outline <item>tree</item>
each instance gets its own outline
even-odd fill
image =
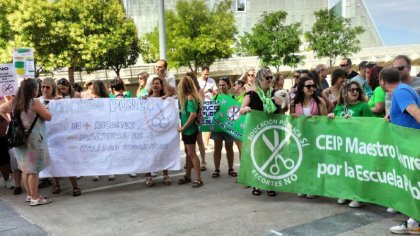
[[[278,73],[280,65],[295,66],[302,61],[303,56],[297,55],[301,43],[300,36],[302,32],[300,23],[296,23],[288,25],[284,25],[287,13],[283,11],[277,11],[269,13],[265,12],[259,21],[252,29],[252,33],[245,33],[243,37],[240,38],[241,44],[248,48],[249,52],[247,53],[256,55],[261,59],[263,66],[275,66]]]
[[[362,26],[351,27],[349,19],[334,14],[333,10],[323,9],[314,12],[316,19],[311,31],[305,33],[305,36],[309,44],[310,49],[314,50],[318,58],[327,57],[329,58],[329,63],[330,67],[335,64],[336,57],[340,55],[344,57],[348,56],[353,53],[360,51],[359,42],[361,41],[356,38],[366,30]]]
[[[202,0],[179,0],[176,5],[176,11],[167,11],[165,14],[166,20],[168,59],[170,66],[178,67],[183,66],[189,67],[191,71],[197,72],[198,68],[203,65],[210,65],[218,59],[230,57],[234,51],[233,47],[234,43],[234,36],[237,32],[235,24],[235,19],[231,9],[232,2],[226,0],[219,3],[212,9],[208,8],[206,1]],[[157,53],[159,48],[158,35],[158,29],[157,26],[153,32],[146,34],[144,39],[152,51]],[[158,55],[150,55],[150,52],[144,52],[143,57],[149,59],[156,59]]]
[[[134,64],[137,58],[135,54],[139,51],[138,45],[137,32],[132,22],[126,19],[123,8],[119,0],[81,0],[76,3],[72,0],[59,0],[55,1],[39,0],[19,0],[18,8],[7,16],[14,38],[8,43],[8,47],[15,46],[24,46],[34,48],[37,67],[52,69],[68,67],[70,81],[74,83],[74,72],[83,68],[89,71],[105,68],[110,68],[118,70],[129,65]]]

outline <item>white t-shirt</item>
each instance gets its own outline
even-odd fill
[[[214,79],[208,77],[206,81],[205,81],[200,78],[198,78],[198,80],[200,87],[204,92],[205,90],[205,95],[204,100],[207,101],[211,101],[213,98],[213,94],[214,93],[206,91],[209,89],[212,89],[212,91],[216,91],[217,89],[217,85]]]
[[[176,81],[175,76],[170,74],[166,74],[164,78],[168,84],[172,87],[176,88]],[[156,74],[152,74],[154,75],[149,76],[145,86],[146,90],[150,90],[148,89],[152,86],[151,85],[153,78],[158,77]]]

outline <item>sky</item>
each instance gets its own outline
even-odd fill
[[[420,44],[420,0],[364,0],[365,3],[373,19],[385,45],[386,46],[414,44]],[[337,2],[337,0],[333,0],[330,2]]]

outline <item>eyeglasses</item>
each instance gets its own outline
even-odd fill
[[[341,64],[338,66],[343,67],[347,67],[349,65],[347,64]]]
[[[41,86],[42,89],[47,89],[48,90],[52,88],[51,86]]]
[[[360,93],[360,92],[359,88],[351,88],[350,87],[349,92],[354,93],[355,92]]]
[[[264,76],[265,80],[272,80],[273,78],[273,76],[265,76],[265,78]]]
[[[405,67],[408,67],[406,66],[401,66],[397,67],[393,67],[396,68],[399,70],[397,71],[403,71]]]
[[[247,76],[255,77],[255,74],[247,74]]]
[[[293,78],[300,78],[300,75],[294,75]]]
[[[315,89],[316,87],[316,85],[314,84],[310,85],[305,85],[303,86],[309,90],[310,89]]]

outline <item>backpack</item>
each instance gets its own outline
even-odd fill
[[[17,113],[13,115],[11,120],[8,126],[7,133],[7,139],[8,147],[11,148],[21,146],[27,143],[27,138],[28,138],[38,118],[38,114],[31,125],[30,129],[26,132],[22,124],[20,117],[20,113]]]

